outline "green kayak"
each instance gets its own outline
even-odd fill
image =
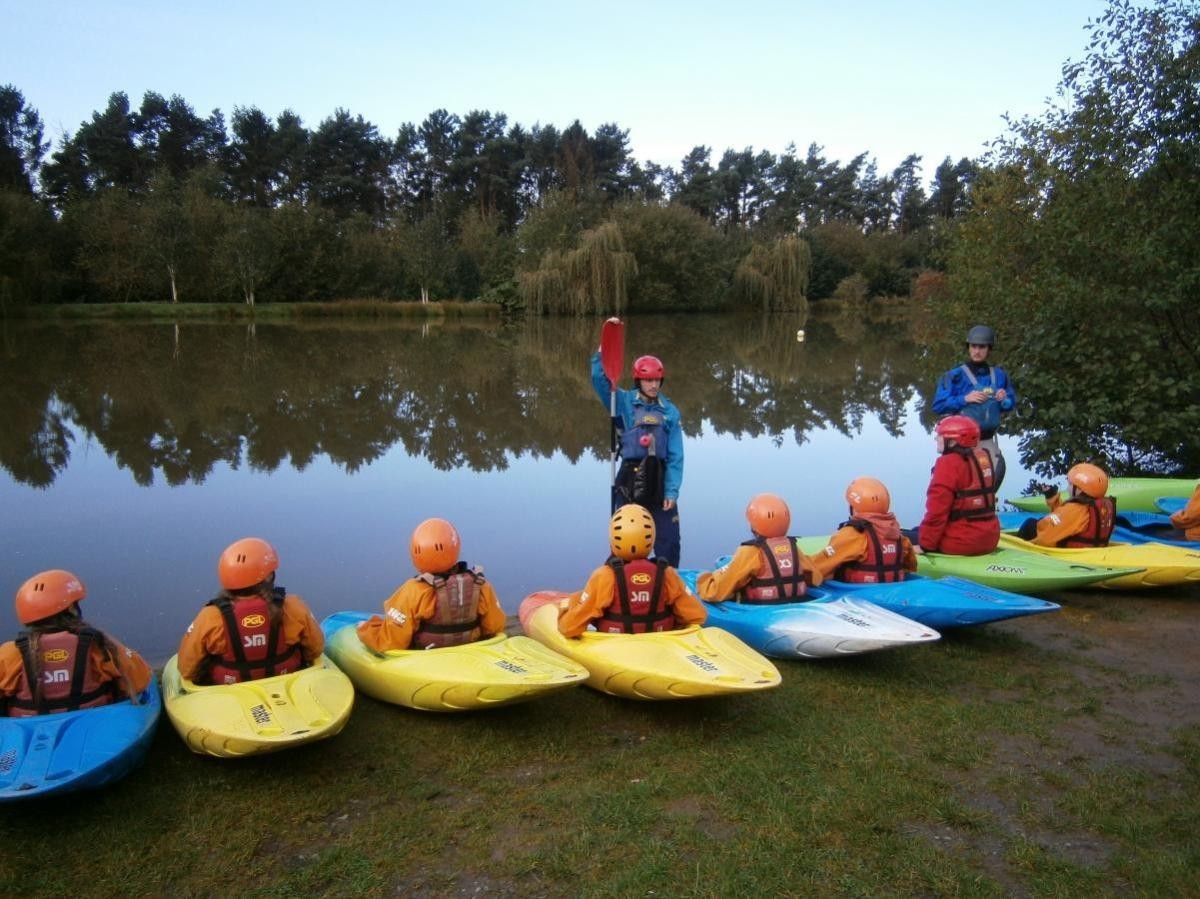
[[[1108,494],[1116,499],[1118,511],[1134,511],[1157,512],[1156,498],[1169,496],[1190,497],[1198,482],[1193,478],[1170,478],[1142,477],[1138,478],[1110,478]],[[1005,501],[1023,511],[1046,512],[1047,507],[1044,499],[1040,494],[1029,497],[1007,497]],[[1065,488],[1059,483],[1060,490]]]
[[[1135,573],[1138,568],[1116,568],[1070,563],[1031,552],[1000,547],[994,552],[980,556],[960,556],[926,552],[918,557],[918,573],[935,579],[952,576],[968,579],[987,586],[1021,594],[1034,594],[1087,587],[1109,579]],[[797,542],[804,552],[811,555],[820,552],[828,542],[828,536],[803,537]]]

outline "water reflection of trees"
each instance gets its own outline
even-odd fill
[[[140,484],[150,484],[157,473],[170,484],[202,481],[220,463],[271,471],[286,463],[301,471],[322,454],[350,471],[374,460],[397,444],[439,469],[501,470],[513,455],[605,455],[608,428],[591,389],[587,361],[597,342],[599,321],[544,319],[513,325],[259,325],[254,329],[234,325],[7,324],[0,354],[0,408],[7,422],[0,438],[0,463],[18,482],[45,487],[70,463],[72,431],[97,443]],[[853,435],[867,416],[877,416],[892,434],[902,429],[906,405],[927,378],[904,324],[861,320],[862,339],[847,342],[838,335],[839,319],[674,317],[637,318],[628,328],[628,360],[651,351],[663,358],[668,370],[666,392],[683,410],[687,433],[695,438],[706,420],[719,432],[804,440],[813,427],[830,427]],[[803,344],[795,336],[802,325],[807,331]]]

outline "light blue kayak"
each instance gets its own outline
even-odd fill
[[[1059,610],[1058,604],[1036,598],[1012,593],[954,576],[935,579],[910,574],[904,581],[888,584],[854,584],[832,580],[809,590],[810,601],[793,605],[801,607],[836,601],[851,601],[870,604],[875,607],[937,630],[973,625]],[[709,604],[711,624],[725,628],[723,621],[711,617],[713,604]],[[751,610],[771,610],[773,606],[745,606]],[[730,560],[727,556],[717,560],[718,567]],[[726,602],[719,605],[737,607],[738,603]],[[689,585],[694,585],[695,573],[691,573],[693,578]]]
[[[141,763],[151,743],[162,707],[160,689],[155,680],[140,696],[141,704],[135,705],[128,700],[92,709],[19,718],[0,717],[0,803],[103,787],[124,777]]]
[[[1182,532],[1173,526],[1168,515],[1157,513],[1135,511],[1123,512],[1118,509],[1112,540],[1133,544],[1141,544],[1154,542],[1191,549],[1200,549],[1200,541],[1189,541],[1183,538]],[[1016,530],[1028,519],[1039,520],[1042,514],[1027,512],[1006,512],[997,514],[1003,530]]]
[[[705,625],[728,631],[759,651],[774,658],[813,659],[845,656],[934,641],[941,637],[936,630],[861,599],[835,596],[814,590],[813,601],[764,605],[739,603],[734,601],[704,602],[708,615]],[[679,575],[694,593],[699,570],[680,570]]]

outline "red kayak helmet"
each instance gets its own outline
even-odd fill
[[[946,439],[954,440],[957,445],[966,448],[977,447],[981,435],[978,423],[969,417],[961,415],[951,415],[938,422],[935,429],[936,434]]]
[[[769,493],[762,493],[753,497],[746,509],[746,517],[753,532],[762,537],[770,538],[786,536],[790,525],[790,511],[785,501],[777,495]]]
[[[1100,467],[1090,463],[1079,463],[1071,468],[1067,475],[1068,482],[1090,497],[1098,499],[1106,495],[1109,484],[1108,476]]]
[[[458,562],[460,550],[460,540],[458,532],[450,522],[439,518],[430,518],[420,523],[414,530],[411,537],[410,556],[415,567],[419,572],[435,574],[448,571]]]
[[[632,373],[635,380],[646,379],[650,380],[657,379],[661,381],[665,375],[664,368],[661,360],[654,356],[646,355],[637,358],[633,365]]]
[[[233,543],[223,551],[218,563],[218,575],[221,586],[227,590],[240,590],[252,587],[264,581],[277,570],[279,563],[278,556],[271,544],[259,538],[244,538]]]
[[[86,588],[77,576],[66,570],[55,569],[41,572],[26,580],[19,589],[15,597],[15,608],[19,622],[27,625],[63,612],[86,597]]]
[[[854,514],[873,513],[887,513],[890,508],[890,495],[885,485],[877,479],[872,477],[859,477],[852,481],[846,489],[845,497]]]

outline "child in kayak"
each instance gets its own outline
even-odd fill
[[[559,632],[568,637],[578,637],[594,622],[596,630],[607,633],[638,633],[673,630],[706,621],[707,613],[702,604],[688,590],[675,569],[662,558],[649,559],[655,543],[655,523],[650,513],[642,505],[628,504],[619,508],[610,519],[610,558],[591,574],[583,590],[572,594],[561,602],[558,621]]]
[[[871,477],[859,477],[850,483],[845,492],[851,517],[831,536],[827,546],[813,557],[814,565],[824,577],[852,583],[884,583],[904,580],[906,572],[916,572],[917,557],[910,540],[901,533],[899,523],[890,509],[890,495],[883,482]]]
[[[110,635],[92,627],[82,618],[78,604],[87,596],[84,584],[71,571],[47,570],[27,579],[15,596],[16,617],[29,630],[0,646],[0,698],[5,716],[21,717],[97,707],[128,698],[134,702],[150,683],[152,671],[142,658]]]
[[[1116,513],[1115,500],[1107,496],[1108,476],[1102,469],[1092,463],[1079,463],[1070,469],[1067,476],[1070,487],[1070,497],[1063,501],[1057,488],[1047,485],[1041,488],[1051,513],[1038,520],[1028,519],[1022,525],[1017,535],[1040,546],[1053,547],[1096,547],[1107,546],[1115,525]]]
[[[324,651],[323,633],[308,607],[300,597],[274,585],[279,559],[271,544],[259,538],[242,538],[226,548],[218,560],[218,577],[223,590],[200,611],[181,640],[176,661],[181,676],[200,684],[229,684],[290,673],[310,665]]]
[[[914,551],[970,556],[988,554],[997,548],[1000,535],[999,521],[995,513],[995,483],[991,454],[979,447],[980,433],[979,424],[967,416],[953,415],[939,421],[935,428],[935,439],[939,455],[932,470],[930,483],[927,490],[925,515],[917,531],[919,545]]]
[[[739,602],[758,604],[774,604],[804,601],[808,586],[820,584],[825,578],[814,561],[798,548],[795,537],[786,536],[790,525],[790,511],[785,501],[775,494],[763,493],[752,498],[745,513],[753,538],[739,546],[728,563],[713,572],[702,572],[697,578],[697,592],[703,600],[718,601],[732,598]]]
[[[1192,495],[1183,509],[1177,511],[1170,516],[1170,521],[1175,527],[1184,532],[1182,537],[1189,541],[1200,541],[1200,484],[1198,484]]]
[[[377,652],[407,649],[426,649],[463,644],[494,636],[505,628],[506,616],[492,587],[484,578],[482,570],[459,560],[460,538],[455,528],[444,519],[432,518],[420,523],[411,535],[410,556],[418,574],[406,582],[384,602],[384,616],[375,616],[357,626],[358,637],[368,647]]]

